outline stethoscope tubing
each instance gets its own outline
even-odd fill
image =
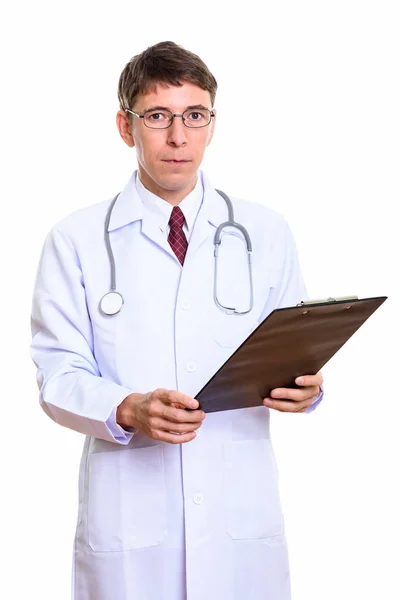
[[[222,309],[229,314],[246,314],[250,312],[254,305],[254,289],[252,269],[252,245],[250,235],[244,226],[235,222],[232,202],[227,194],[222,191],[217,189],[218,194],[225,200],[228,210],[228,221],[223,222],[218,226],[214,236],[214,260],[215,264],[214,273],[214,290],[213,294],[215,303]],[[234,228],[240,231],[245,239],[247,251],[249,275],[250,297],[249,308],[243,312],[233,307],[228,307],[219,302],[218,295],[218,253],[221,242],[222,231],[227,227]],[[112,249],[109,230],[109,226],[113,210],[120,194],[117,194],[113,199],[107,212],[104,227],[104,237],[110,268],[110,290],[100,299],[100,309],[103,314],[107,316],[112,316],[119,313],[124,303],[123,296],[117,291],[116,284],[116,267],[114,254]]]

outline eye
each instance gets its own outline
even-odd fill
[[[210,111],[206,109],[188,109],[184,114],[185,124],[189,127],[204,127],[210,123],[211,117]]]
[[[151,121],[160,121],[169,120],[170,116],[166,113],[158,111],[159,112],[151,112],[146,114],[146,118]]]
[[[192,121],[200,121],[205,118],[205,116],[203,112],[197,111],[193,111],[189,113],[188,118],[189,119]]]

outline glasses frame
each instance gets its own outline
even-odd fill
[[[187,109],[182,113],[173,113],[167,109],[163,109],[171,114],[168,125],[164,127],[151,127],[146,124],[145,117],[146,113],[151,112],[158,112],[152,110],[146,111],[142,115],[130,109],[125,108],[124,111],[128,112],[137,117],[143,119],[143,122],[146,127],[152,129],[166,129],[170,127],[175,117],[181,117],[184,125],[190,129],[196,129],[203,128],[209,126],[213,117],[215,117],[214,108],[212,109],[205,108],[197,109],[198,111],[205,110],[209,112],[210,114],[209,122],[205,125],[197,126],[191,126],[186,124],[184,116],[188,111],[192,112],[196,112],[196,109]]]

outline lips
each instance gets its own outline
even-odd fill
[[[190,162],[189,160],[181,159],[163,159],[163,162],[167,162],[173,164],[181,164],[185,163]]]

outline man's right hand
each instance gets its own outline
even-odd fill
[[[188,442],[196,438],[196,431],[201,425],[206,415],[202,410],[197,410],[199,405],[198,401],[178,391],[161,389],[145,394],[133,393],[126,397],[117,408],[117,423],[122,427],[134,427],[153,439],[175,444]]]

